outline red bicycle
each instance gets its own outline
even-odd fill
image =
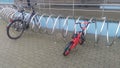
[[[79,24],[79,25],[82,30],[74,34],[73,33],[72,39],[66,46],[64,51],[63,54],[65,56],[67,56],[73,48],[75,48],[78,44],[82,45],[84,43],[85,39],[85,34],[84,33],[87,27],[90,22],[86,21],[77,23],[74,24]]]

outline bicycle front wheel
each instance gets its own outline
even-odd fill
[[[7,27],[7,36],[11,39],[16,39],[20,38],[23,33],[25,29],[24,30],[24,25],[22,20],[15,20],[11,22]]]
[[[64,56],[66,56],[70,53],[71,49],[70,49],[73,44],[73,42],[69,42],[66,47],[63,53]]]

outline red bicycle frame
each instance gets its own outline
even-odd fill
[[[81,38],[82,34],[87,27],[89,23],[90,22],[85,21],[84,23],[83,21],[82,24],[86,25],[84,27],[81,25],[80,26],[82,30],[83,31],[81,31],[78,33],[76,34],[78,35],[71,40],[73,43],[73,44],[70,48],[71,51],[74,47],[76,47],[78,43],[82,43],[82,42]],[[81,24],[81,23],[77,23],[77,24]]]
[[[78,43],[81,43],[81,40],[80,40],[82,32],[80,33],[79,33],[76,35],[78,36],[72,39],[73,44],[70,48],[71,51],[74,47],[76,47]]]

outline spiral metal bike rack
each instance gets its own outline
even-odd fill
[[[76,34],[77,31],[76,26],[78,24],[74,24],[74,33]],[[81,17],[82,16],[79,16],[76,21],[75,23],[78,23]]]
[[[10,18],[13,19],[14,19],[14,15],[18,12],[16,10],[15,12],[11,14]]]
[[[49,16],[47,19],[46,23],[45,32],[48,32],[46,33],[51,34],[48,30],[49,30],[48,24],[50,19],[52,19],[53,23],[54,21],[55,20],[51,17],[56,16],[52,14],[50,15]]]
[[[4,14],[8,20],[10,17],[11,13],[12,13],[16,12],[13,10],[15,9],[10,8],[6,9],[6,10]]]
[[[111,44],[111,45],[114,44],[115,41],[117,37],[118,32],[120,28],[120,20],[116,30],[114,38]]]
[[[56,19],[53,26],[51,33],[52,35],[54,31],[56,26],[57,22],[61,16],[60,14]]]
[[[44,23],[40,21],[46,16],[48,15],[44,13],[44,14],[41,15],[39,19],[39,21],[38,28],[39,28],[41,33],[45,33],[46,31],[45,32],[45,27],[42,27],[42,23]],[[46,20],[45,18],[44,25],[45,26],[46,26],[46,22],[45,24]]]
[[[65,20],[64,21],[63,25],[62,34],[64,38],[68,35],[68,19],[72,16],[67,16]],[[67,24],[67,28],[66,29],[64,34],[64,29]]]
[[[1,16],[4,20],[8,22],[8,21],[11,17],[11,15],[13,15],[17,10],[10,8],[6,7],[8,8],[2,8],[0,12]]]
[[[28,21],[30,17],[30,14],[29,13],[25,13],[24,16],[24,21]]]
[[[114,43],[117,37],[118,32],[120,27],[120,20],[119,23],[115,32],[114,38],[113,39],[111,43],[109,40],[109,31],[108,33],[109,26],[108,28],[109,24],[108,26],[109,23],[107,23],[107,46],[112,46]]]
[[[50,15],[49,15],[47,19],[45,25],[46,23],[44,32],[46,32],[48,28],[48,26],[49,20],[53,17],[51,16],[56,16],[52,14]],[[52,20],[54,21],[53,18]]]
[[[97,26],[97,22],[95,20],[95,43],[98,43],[98,31]]]
[[[9,13],[7,13],[6,17],[7,15],[7,19],[10,19],[11,15],[17,11],[13,9],[9,9]]]
[[[56,16],[52,14],[48,16],[44,13],[45,14],[40,15],[37,13],[31,18],[30,23],[32,23],[32,29],[37,28],[35,27],[39,27],[36,29],[41,29],[43,22],[40,21],[46,16],[47,19],[44,24],[45,24],[44,32],[47,32],[48,34],[52,34],[54,33],[58,23],[61,23],[57,21],[63,16],[60,15]],[[101,26],[100,27],[100,31],[98,31],[98,26],[96,21],[95,24],[95,43],[98,43],[100,39],[99,40],[100,36],[98,34],[102,35],[101,34],[106,24],[107,31],[106,36],[107,47],[108,46],[109,46],[113,45],[117,37],[118,32],[120,29],[120,20],[119,23],[116,29],[114,37],[112,41],[113,42],[110,42],[109,33],[109,22],[105,22],[107,21],[106,17],[103,17],[103,21]],[[0,13],[1,17],[5,19],[6,21],[12,18],[13,19],[22,17],[22,14],[20,13],[16,10],[15,9],[6,7],[7,8],[1,7]],[[69,30],[68,20],[72,17],[73,19],[73,16],[69,16],[65,17],[62,27],[62,34],[64,38],[68,36],[68,28]],[[25,20],[28,20],[29,19],[30,13],[26,14],[25,12]],[[77,31],[77,26],[78,25],[74,24],[74,33],[78,32]],[[79,16],[74,23],[76,23],[80,21],[81,20],[81,16]],[[88,26],[86,30],[85,31],[85,36],[87,32],[87,31],[90,27],[91,24],[88,24]],[[91,17],[89,21],[88,19],[88,22],[94,22],[92,21],[96,18],[93,17],[92,18]],[[50,28],[49,29],[49,24],[52,24],[52,27]],[[51,23],[52,22],[54,23]]]
[[[38,26],[39,24],[39,30],[41,27],[41,20],[46,14],[45,13],[41,15],[38,22],[39,22]]]
[[[85,36],[87,32],[87,31],[89,28],[91,24],[88,24],[87,28],[85,30]],[[93,17],[91,18],[90,19],[88,22],[92,23],[92,21],[94,18]]]
[[[99,32],[99,37],[96,29],[96,34],[95,32],[96,36],[96,40],[95,43],[97,43],[97,45],[100,39],[101,34],[105,25],[107,19],[106,18],[106,17],[101,18],[103,19],[103,22]],[[98,29],[97,26],[97,22],[95,26],[97,30]]]
[[[107,39],[106,37],[107,42],[107,46],[111,45],[110,44],[109,37],[109,30],[108,32],[109,28],[109,23],[107,21],[107,34],[106,35]]]
[[[35,20],[37,15],[39,15],[37,13],[31,18],[30,23],[32,23],[32,29],[37,26],[41,27],[41,26],[40,22],[44,15],[45,15],[47,14],[42,14],[39,19],[38,21],[34,21],[34,18]],[[36,25],[36,26],[35,27],[35,25]]]
[[[6,18],[4,17],[5,15],[5,10],[8,8],[2,8],[1,13],[2,18]]]

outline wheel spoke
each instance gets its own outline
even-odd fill
[[[12,39],[16,39],[20,37],[22,34],[24,30],[23,28],[23,24],[21,20],[15,20],[11,23],[10,23],[7,29],[7,33],[8,37]]]

